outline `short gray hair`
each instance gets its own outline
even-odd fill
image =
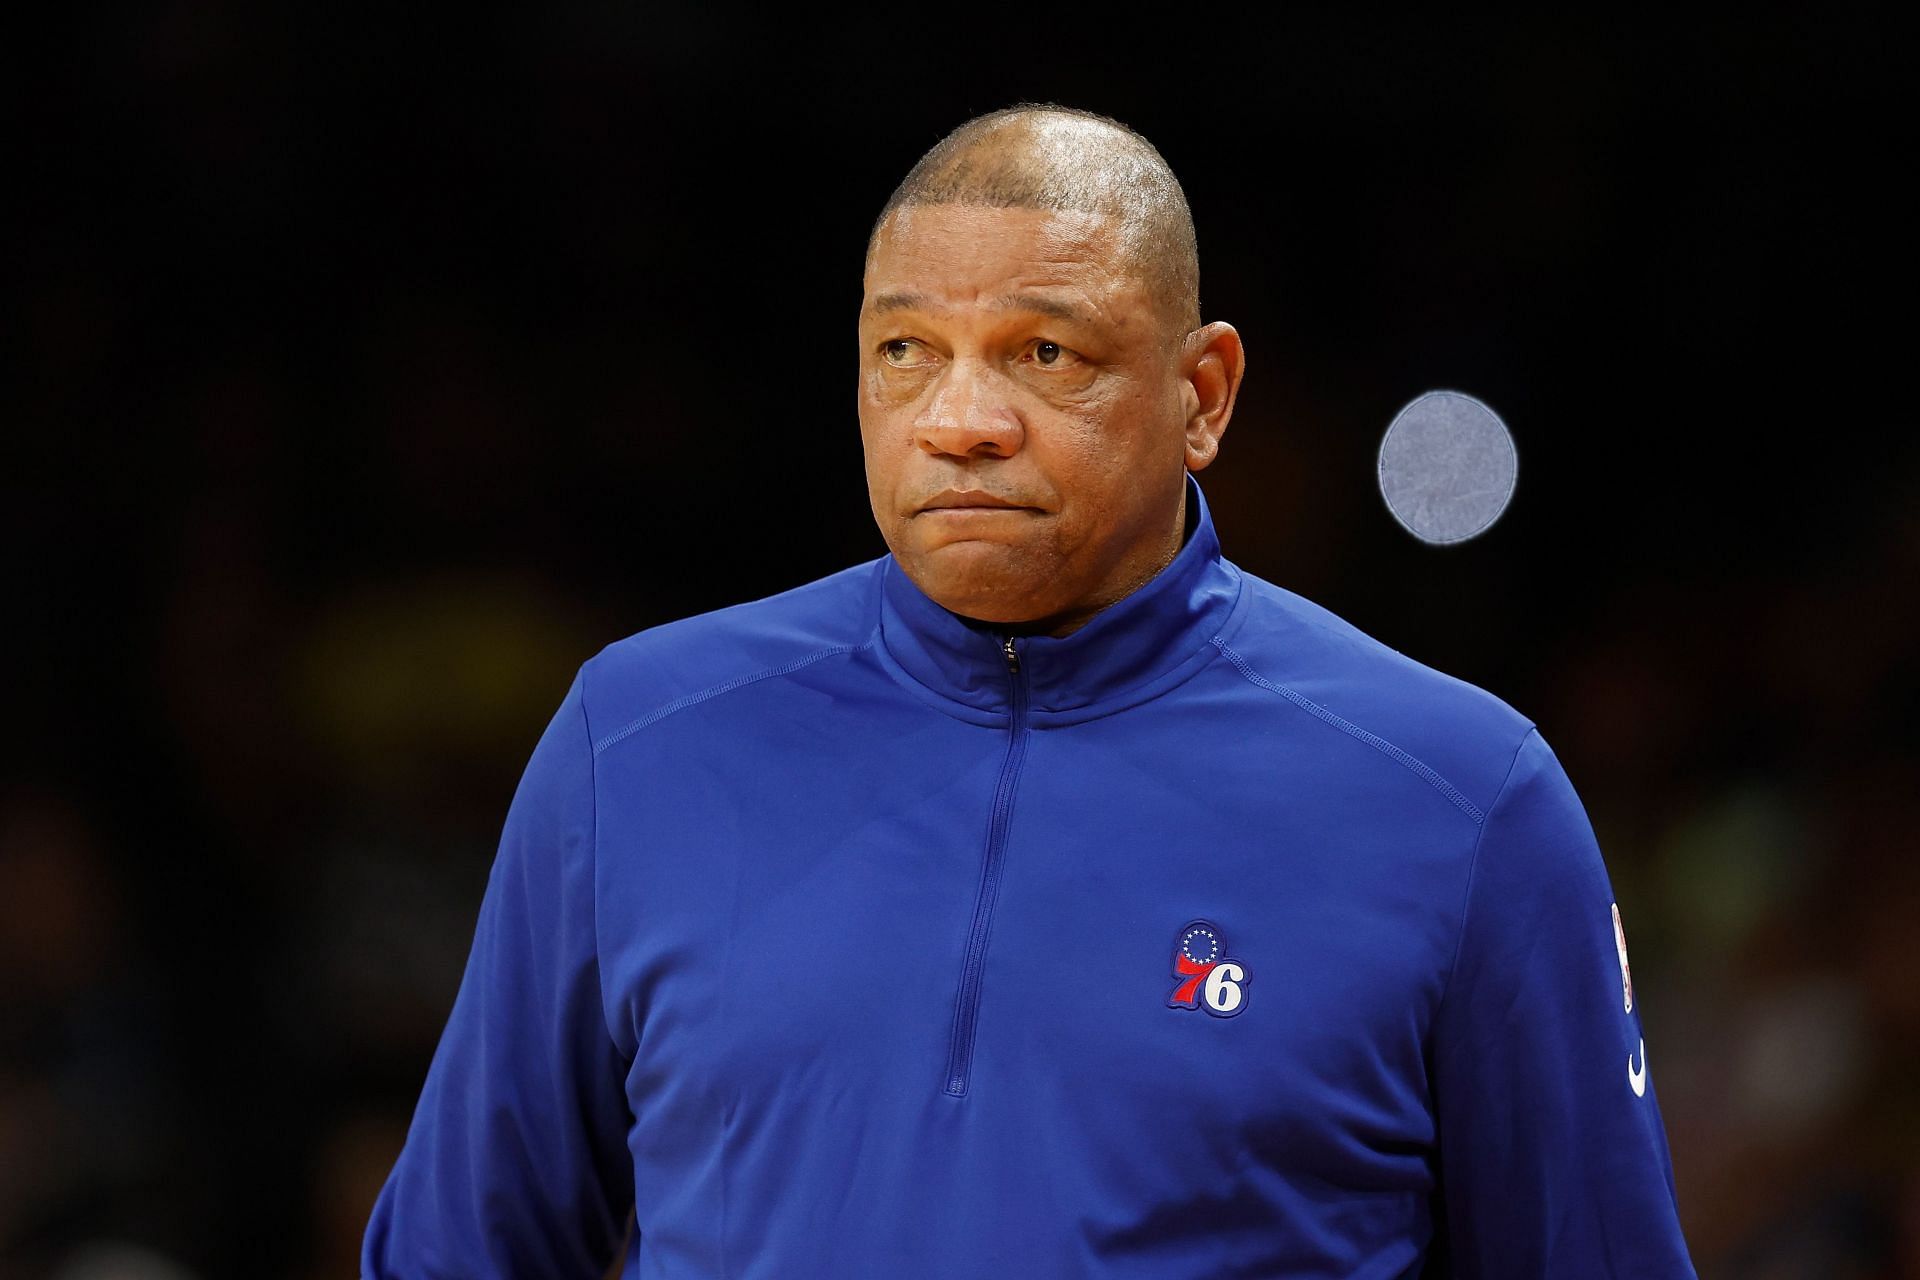
[[[949,133],[924,155],[893,192],[876,219],[867,244],[869,257],[882,225],[902,206],[952,204],[1093,212],[1119,220],[1143,280],[1182,333],[1200,326],[1197,239],[1184,191],[1159,151],[1144,137],[1114,118],[1048,103],[1022,103],[970,119]]]

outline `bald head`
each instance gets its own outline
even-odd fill
[[[975,118],[958,127],[927,152],[892,194],[876,220],[868,251],[891,215],[904,206],[954,204],[1097,213],[1118,223],[1126,253],[1176,335],[1200,326],[1197,248],[1192,220],[1182,188],[1163,158],[1147,140],[1118,122],[1093,113],[1047,104],[1022,104]]]

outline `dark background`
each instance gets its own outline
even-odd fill
[[[870,9],[842,22],[703,18],[605,4],[555,13],[183,5],[92,9],[21,59],[7,276],[5,753],[0,833],[0,1277],[345,1276],[453,996],[511,787],[578,662],[635,629],[777,591],[885,552],[867,509],[853,399],[860,260],[871,216],[920,152],[970,114],[1038,98],[1114,114],[1152,138],[1185,182],[1200,233],[1204,314],[1240,327],[1250,370],[1220,461],[1203,476],[1228,558],[1325,605],[1400,650],[1495,692],[1540,724],[1589,806],[1624,915],[1689,1238],[1704,1276],[1920,1275],[1920,804],[1916,770],[1920,457],[1905,396],[1911,273],[1893,175],[1912,164],[1901,46],[1873,20],[1751,18],[1714,25],[1298,22],[1249,31],[1232,14],[1177,7],[1133,28],[1089,10]],[[1470,544],[1426,548],[1393,523],[1372,480],[1380,434],[1400,405],[1436,386],[1480,396],[1516,433],[1520,481],[1507,517]]]

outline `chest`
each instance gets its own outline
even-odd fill
[[[1062,1126],[1111,1160],[1183,1146],[1198,1160],[1272,1149],[1333,1177],[1431,1140],[1422,1043],[1456,937],[1468,839],[1428,793],[1343,736],[1265,715],[1174,703],[1080,726],[1019,732],[906,710],[821,703],[806,714],[755,717],[736,744],[724,733],[643,743],[601,771],[598,857],[604,985],[635,1050],[637,1111],[693,1089],[724,1107],[853,1094],[1018,1114],[1020,1126]]]

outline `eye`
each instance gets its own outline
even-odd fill
[[[900,368],[914,368],[926,363],[925,355],[920,343],[911,339],[893,339],[882,344],[881,351],[882,358],[890,365]]]
[[[1046,368],[1067,368],[1079,362],[1079,356],[1055,342],[1040,339],[1029,348],[1029,357],[1033,363]]]

